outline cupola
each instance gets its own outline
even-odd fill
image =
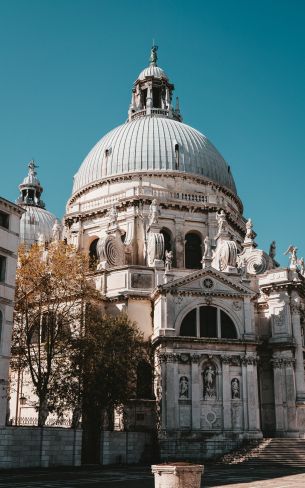
[[[174,85],[170,83],[166,74],[161,68],[157,66],[157,56],[158,46],[153,45],[151,49],[150,60],[149,66],[142,71],[133,85],[131,102],[128,114],[129,121],[139,117],[148,115],[153,116],[163,116],[180,121],[182,121],[179,108],[179,102],[177,98],[176,103],[176,107],[172,107],[172,96],[174,89]]]

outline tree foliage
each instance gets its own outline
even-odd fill
[[[16,299],[12,354],[12,368],[19,371],[26,369],[31,377],[34,392],[37,396],[38,425],[43,426],[50,411],[55,412],[59,418],[68,410],[73,412],[73,427],[78,426],[81,415],[90,442],[92,431],[98,432],[103,422],[103,414],[108,413],[128,402],[128,400],[136,395],[138,366],[148,355],[142,334],[124,313],[116,316],[103,314],[101,310],[101,298],[89,281],[90,277],[89,262],[85,255],[76,251],[74,247],[61,242],[51,243],[47,252],[42,245],[34,245],[29,249],[20,247],[16,286]]]
[[[16,370],[27,369],[31,377],[34,391],[38,398],[38,425],[44,425],[49,411],[55,408],[60,401],[60,397],[56,395],[56,385],[60,383],[60,378],[65,376],[65,372],[69,365],[67,354],[71,345],[71,338],[75,335],[77,330],[81,330],[84,319],[85,304],[95,296],[95,291],[86,278],[88,270],[88,259],[84,254],[76,252],[75,248],[62,242],[55,242],[50,245],[48,251],[41,245],[35,244],[28,250],[22,245],[19,250],[19,261],[16,280],[15,313],[12,346],[12,368]]]

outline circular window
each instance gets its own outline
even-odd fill
[[[212,289],[214,285],[214,283],[212,279],[210,278],[207,278],[203,279],[202,283],[202,287],[208,289]]]

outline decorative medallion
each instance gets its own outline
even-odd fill
[[[208,290],[212,289],[214,287],[214,283],[212,279],[210,278],[205,278],[201,281],[201,285],[203,289],[204,288]]]

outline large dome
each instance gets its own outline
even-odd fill
[[[166,117],[144,116],[130,121],[114,129],[102,138],[93,148],[83,162],[74,179],[73,193],[98,181],[109,176],[133,172],[160,170],[166,172],[179,171],[203,176],[227,188],[236,193],[236,187],[229,167],[218,151],[205,136],[190,126]],[[179,151],[179,162],[177,162],[177,151]]]

